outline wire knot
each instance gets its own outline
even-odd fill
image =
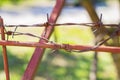
[[[69,44],[63,44],[62,47],[64,49],[67,51],[71,52],[71,49]]]
[[[12,35],[13,32],[11,31],[7,31],[6,34],[8,35]]]
[[[49,26],[49,22],[47,22],[43,24],[45,25],[43,26],[48,27]]]

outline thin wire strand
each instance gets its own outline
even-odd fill
[[[98,25],[100,25],[99,22],[93,23],[63,23],[57,24],[51,23],[45,22],[47,23],[40,24],[26,25],[23,24],[19,25],[3,25],[6,27],[17,27],[15,26],[22,27],[46,27],[46,25],[55,26],[60,26],[65,25],[63,26],[68,25],[79,25],[83,26],[92,27]],[[103,24],[101,25],[105,26],[118,27],[120,25],[118,24]]]
[[[56,43],[54,42],[49,40],[43,37],[40,37],[30,33],[26,33],[18,32],[9,31],[5,33],[8,35],[12,35],[14,32],[14,36],[25,35],[37,38],[41,39],[40,38],[46,41],[52,43]]]

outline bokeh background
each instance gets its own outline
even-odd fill
[[[120,65],[119,64],[120,59],[119,55],[111,55],[111,53],[105,52],[98,52],[97,71],[96,75],[92,75],[93,71],[91,70],[93,66],[92,66],[94,58],[94,52],[91,51],[87,52],[80,53],[76,52],[69,52],[62,50],[58,50],[54,51],[50,49],[46,49],[41,63],[40,64],[36,74],[34,80],[94,80],[90,78],[96,76],[96,80],[117,80],[119,76],[120,78],[119,69]],[[47,21],[47,14],[49,14],[50,15],[53,8],[56,0],[0,0],[0,15],[4,20],[4,24],[30,24],[43,23]],[[94,45],[94,40],[95,38],[91,28],[84,26],[56,26],[50,40],[59,43],[75,44],[86,45]],[[32,55],[34,51],[34,48],[22,47],[9,47],[8,45],[7,50],[8,58],[9,62],[10,76],[11,80],[20,80],[23,74]],[[87,11],[82,4],[82,1],[88,1],[86,0],[65,0],[65,5],[57,22],[58,23],[68,23],[66,22],[79,23],[92,22],[92,21]],[[102,22],[105,23],[113,23],[118,24],[120,21],[120,0],[90,0],[94,6],[95,10],[99,17],[102,12],[103,17],[102,18]],[[18,32],[31,33],[40,36],[44,28],[22,28],[18,27],[16,31]],[[10,35],[9,40],[24,41],[31,41],[38,42],[39,39],[37,38],[26,36],[20,35],[22,36],[14,36],[14,38],[13,39]],[[2,48],[0,48],[0,80],[5,80],[5,74],[3,64],[2,52]],[[14,31],[15,28],[6,28],[7,32],[9,30]]]

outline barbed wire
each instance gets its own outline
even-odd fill
[[[38,24],[27,25],[23,24],[17,25],[3,25],[6,27],[17,27],[15,26],[20,27],[40,27],[53,26],[59,26],[72,25],[78,25],[82,26],[91,27],[91,26],[94,27],[95,26],[99,26],[101,24],[99,22],[91,23],[57,23],[59,24],[55,23],[57,24],[53,23],[49,23],[48,22],[44,23]],[[102,24],[102,26],[107,26],[114,27],[118,27],[120,25],[118,24]]]
[[[7,42],[8,40],[8,36],[12,36],[13,39],[14,37],[13,36],[26,35],[26,36],[35,37],[36,38],[45,40],[46,42],[55,43],[55,42],[49,40],[49,39],[42,37],[40,37],[36,35],[29,33],[17,32],[12,31],[8,31],[4,33],[7,35]],[[0,32],[0,34],[1,34],[1,33]]]
[[[98,44],[91,48],[83,49],[83,50],[73,50],[69,47],[69,44],[67,44],[65,45],[65,50],[70,52],[86,52],[87,51],[95,50],[97,48],[102,45],[109,40],[114,37],[117,36],[120,33],[120,24],[117,27],[118,27],[115,31],[113,31],[113,33],[108,38],[100,42]],[[36,38],[42,39],[45,40],[46,42],[52,43],[54,46],[56,46],[56,48],[54,48],[54,52],[55,50],[58,50],[57,45],[59,45],[56,43],[57,42],[51,41],[43,37],[40,37],[30,33],[16,32],[17,26],[14,31],[7,31],[7,30],[5,30],[5,33],[8,36],[12,35],[12,36],[18,36],[18,35],[27,35],[27,36],[35,37]],[[72,24],[70,24],[71,26]],[[7,37],[8,38],[8,37]],[[8,39],[7,40],[8,40]]]
[[[64,49],[71,52],[84,52],[93,50],[97,48],[109,40],[115,36],[117,36],[120,31],[120,24],[103,24],[102,21],[102,15],[101,13],[100,20],[98,22],[88,23],[50,23],[48,18],[48,14],[47,17],[47,22],[39,24],[25,25],[26,24],[14,25],[15,24],[11,25],[3,25],[4,27],[5,33],[7,36],[7,42],[9,40],[9,36],[12,36],[13,39],[15,37],[13,36],[24,35],[37,38],[45,40],[45,42],[51,43],[55,46],[56,46],[56,48],[54,48],[54,50],[58,50],[60,48],[57,48],[57,45],[59,44],[55,43],[57,42],[51,41],[49,39],[42,37],[40,37],[31,33],[17,32],[16,31],[18,27],[41,27],[56,26],[66,26],[70,25],[70,26],[74,25],[83,26],[94,28],[95,26],[95,30],[96,32],[99,28],[97,27],[107,26],[112,27],[116,27],[116,30],[114,31],[113,32],[107,39],[103,40],[96,45],[94,47],[81,50],[72,50],[69,45],[70,44],[65,44],[65,45]],[[15,27],[14,31],[8,31],[7,32],[6,27]]]

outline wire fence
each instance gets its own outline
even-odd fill
[[[11,46],[10,45],[14,46],[15,45],[15,46],[18,45],[19,47],[20,42],[16,44],[11,44],[9,40],[9,36],[12,36],[12,38],[15,36],[24,35],[37,38],[45,40],[45,42],[48,42],[54,45],[54,47],[48,47],[51,48],[56,49],[56,44],[57,45],[59,45],[59,47],[57,47],[57,49],[61,48],[66,50],[68,51],[79,52],[83,52],[92,50],[93,50],[93,51],[98,49],[96,48],[100,48],[99,47],[110,39],[114,37],[115,36],[119,36],[120,32],[120,24],[103,24],[101,21],[100,19],[100,21],[92,23],[62,23],[60,24],[56,23],[58,24],[53,23],[45,22],[47,23],[40,24],[26,25],[22,24],[18,25],[1,25],[4,26],[4,27],[5,32],[3,33],[7,35],[7,39],[5,40],[8,40],[3,43],[3,41],[0,41],[0,45],[5,45],[6,44],[6,47],[7,45]],[[67,45],[62,44],[60,45],[53,41],[51,41],[48,39],[44,37],[41,37],[40,35],[40,37],[31,33],[18,32],[16,31],[18,27],[41,27],[56,26],[67,26],[70,25],[78,25],[80,28],[80,26],[84,26],[88,27],[93,28],[93,27],[97,29],[95,31],[96,33],[98,28],[99,30],[99,27],[106,26],[113,27],[117,29],[114,31],[113,32],[108,38],[100,42],[95,46],[92,47],[92,46],[88,48],[84,48],[83,51],[81,48],[77,50],[70,48],[71,45],[69,45],[71,44]],[[15,27],[14,31],[8,31],[7,32],[6,27]],[[31,44],[29,46],[33,45],[29,42],[29,43],[26,44]],[[61,45],[65,46],[66,47],[61,47]],[[9,44],[7,44],[5,43],[8,43],[9,41]],[[46,48],[48,48],[47,45]],[[111,52],[111,50],[108,51]],[[14,43],[13,41],[12,43]],[[45,43],[44,45],[46,45]],[[35,45],[34,46],[35,48]]]

